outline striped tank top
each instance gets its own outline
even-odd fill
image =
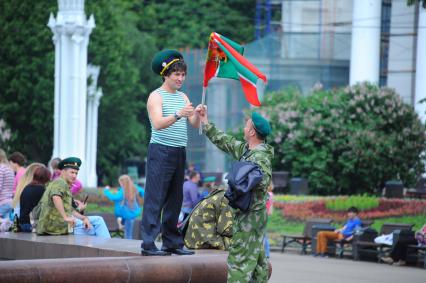
[[[156,130],[153,126],[151,119],[150,118],[151,128],[151,138],[150,143],[158,144],[175,147],[186,147],[188,138],[187,135],[187,117],[183,117],[168,127],[160,130]],[[182,109],[186,105],[182,92],[170,93],[159,87],[155,92],[159,93],[162,98],[162,109],[163,117],[174,115],[175,112]]]

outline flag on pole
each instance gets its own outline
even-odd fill
[[[246,98],[249,103],[255,106],[260,106],[263,95],[264,87],[267,82],[266,76],[261,72],[243,56],[244,48],[235,42],[217,33],[213,32],[210,36],[210,38],[204,76],[203,87],[207,88],[209,81],[214,77],[234,79],[240,81]]]

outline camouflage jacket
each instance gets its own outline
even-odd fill
[[[248,161],[255,163],[260,167],[263,174],[263,181],[253,189],[253,193],[249,211],[256,210],[265,209],[268,196],[267,189],[271,181],[272,171],[272,159],[274,154],[272,146],[265,144],[261,144],[252,150],[248,150],[248,145],[246,142],[238,141],[233,137],[224,133],[216,128],[214,124],[210,123],[203,126],[203,130],[210,141],[223,151],[231,155],[235,160]]]
[[[224,197],[225,189],[217,189],[213,191],[205,198],[198,203],[192,211],[189,220],[188,226],[184,240],[186,247],[193,249],[214,249],[227,250],[229,246],[232,235],[232,223],[233,215],[231,209],[228,205],[228,200]]]
[[[64,179],[58,178],[50,183],[47,187],[40,201],[41,203],[41,210],[37,227],[37,234],[46,234],[57,235],[68,234],[68,225],[60,214],[54,205],[52,197],[56,195],[60,196],[62,199],[65,211],[67,215],[71,216],[73,211],[72,204],[72,197],[70,189],[68,185]]]

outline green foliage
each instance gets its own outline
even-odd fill
[[[175,0],[173,1],[135,1],[134,9],[140,16],[139,29],[145,32],[155,34],[157,41],[157,45],[160,49],[165,48],[183,48],[187,47],[198,48],[206,48],[210,33],[214,31],[224,35],[238,42],[248,43],[254,39],[254,15],[256,2],[253,0],[236,0],[232,1],[220,0],[213,1],[207,0],[192,1],[188,0]]]
[[[148,141],[149,123],[145,103],[150,92],[161,83],[161,79],[150,71],[150,64],[153,54],[162,48],[199,47],[206,47],[209,34],[213,31],[220,32],[240,42],[250,42],[255,34],[253,26],[255,1],[251,0],[223,1],[191,1],[187,0],[171,1],[100,0],[85,2],[87,15],[94,14],[96,25],[90,37],[88,63],[101,66],[101,71],[97,86],[102,88],[104,96],[100,100],[98,139],[98,166],[97,170],[101,183],[115,183],[123,161],[129,158],[142,160],[146,154],[146,145]],[[30,161],[47,162],[51,157],[53,142],[54,46],[51,39],[53,34],[46,25],[49,17],[49,13],[57,14],[57,1],[40,0],[36,1],[23,0],[19,1],[6,0],[0,2],[0,33],[2,37],[0,48],[0,120],[4,120],[1,131],[0,146],[9,152],[17,150],[23,152]],[[11,139],[3,139],[4,131],[11,131]]]
[[[53,134],[53,103],[54,81],[53,77],[54,71],[54,60],[52,34],[46,25],[50,11],[54,13],[56,4],[54,1],[37,1],[24,0],[20,1],[0,1],[0,32],[1,36],[0,53],[0,119],[4,120],[11,131],[11,138],[2,145],[9,153],[16,150],[22,152],[32,160],[37,160],[45,162],[51,157]]]
[[[425,220],[425,216],[423,215],[419,215],[417,216],[410,216],[396,217],[380,219],[376,219],[372,225],[372,226],[376,231],[380,231],[381,226],[385,223],[397,223],[410,224],[414,224],[413,230],[416,231],[421,229],[426,222]]]
[[[273,200],[279,202],[302,202],[306,201],[319,200],[324,198],[325,197],[315,196],[310,196],[292,195],[285,195],[279,194],[281,195],[274,195]]]
[[[269,216],[268,217],[267,229],[268,233],[272,232],[273,233],[278,233],[283,234],[283,233],[296,235],[297,234],[301,234],[302,231],[304,226],[304,223],[300,222],[292,221],[285,219],[282,215],[282,214],[281,210],[277,209],[274,208],[271,215]]]
[[[415,5],[417,3],[421,4],[422,7],[426,9],[426,0],[407,0],[407,4],[408,6]]]
[[[261,112],[271,120],[273,131],[271,139],[275,150],[274,170],[289,170],[292,176],[304,177],[308,179],[311,192],[319,194],[346,194],[377,193],[386,181],[399,178],[408,186],[413,184],[418,176],[422,173],[426,141],[424,133],[425,128],[412,107],[402,102],[400,96],[391,89],[378,87],[368,84],[363,84],[352,87],[328,91],[316,90],[310,95],[305,97],[293,88],[282,92],[269,94],[266,98]]]
[[[112,202],[111,204],[102,206],[96,203],[89,203],[86,208],[85,214],[86,213],[109,213],[114,214],[114,207]]]
[[[328,210],[339,211],[345,211],[352,207],[356,207],[361,211],[379,207],[379,200],[378,198],[365,195],[356,195],[358,196],[343,197],[339,197],[332,199],[327,200],[325,204]]]
[[[145,155],[147,140],[147,116],[145,103],[150,90],[153,85],[153,76],[149,76],[146,70],[150,63],[150,59],[155,52],[154,39],[149,35],[141,32],[136,28],[137,16],[130,9],[131,5],[121,1],[114,1],[114,5],[109,1],[104,0],[95,2],[89,0],[86,4],[86,13],[89,15],[93,13],[96,21],[96,26],[91,36],[89,47],[89,63],[102,66],[98,84],[102,87],[104,95],[101,99],[99,118],[98,141],[98,156],[97,169],[102,184],[115,184],[120,171],[120,165],[125,159],[135,157],[142,159]]]

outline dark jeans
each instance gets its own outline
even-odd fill
[[[163,248],[179,248],[183,247],[183,239],[177,228],[178,219],[183,197],[183,190],[184,172],[186,160],[186,151],[184,147],[173,147],[156,144],[149,144],[147,162],[147,170],[145,192],[144,206],[141,227],[142,242],[141,247],[146,250],[157,249],[154,242],[161,229],[163,244]]]
[[[32,232],[32,225],[29,223],[23,223],[25,224],[20,224],[20,228],[21,232]]]

